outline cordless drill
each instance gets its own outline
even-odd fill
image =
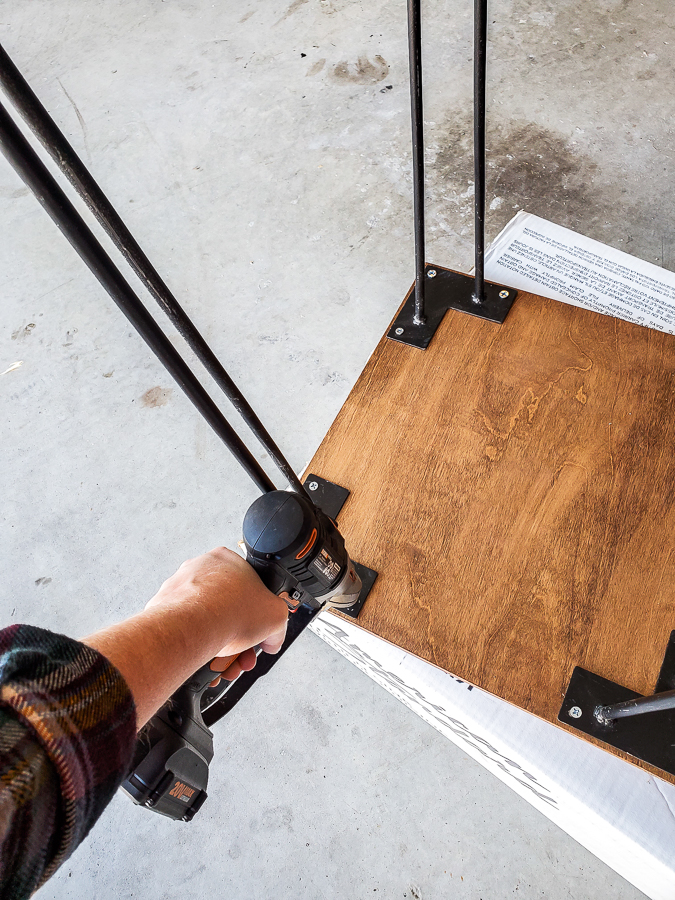
[[[244,518],[243,535],[247,558],[269,590],[283,597],[292,613],[285,643],[279,655],[266,658],[266,672],[318,612],[329,606],[346,609],[358,602],[362,582],[346,550],[344,540],[333,520],[307,498],[297,493],[274,491],[262,495],[251,505]],[[214,698],[210,685],[217,676],[207,663],[177,690],[139,732],[132,769],[121,788],[138,804],[174,819],[190,821],[207,798],[208,766],[213,758],[213,735],[204,720],[204,712],[219,702],[227,712],[223,699],[236,685],[237,700],[254,683],[260,672],[243,673],[236,682],[227,682]],[[219,717],[211,714],[211,724]]]

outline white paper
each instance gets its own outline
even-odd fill
[[[592,310],[675,335],[675,273],[639,259],[529,213],[519,212],[494,241],[486,254],[485,273],[488,280]]]

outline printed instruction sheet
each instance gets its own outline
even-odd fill
[[[485,260],[485,275],[488,280],[588,309],[675,335],[675,273],[644,261],[526,212],[519,212],[502,231],[489,248]]]

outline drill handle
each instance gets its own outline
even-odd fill
[[[289,630],[284,646],[278,655],[265,656],[264,662],[259,658],[255,674],[245,673],[225,688],[221,684],[210,689],[211,684],[220,674],[211,668],[212,659],[191,676],[171,697],[167,703],[171,706],[188,711],[192,719],[196,722],[202,721],[203,713],[220,699],[229,696],[239,698],[258,678],[272,667],[294,637],[289,637],[303,621],[304,626],[305,616],[291,616],[295,620]],[[276,561],[272,559],[260,560],[247,552],[247,561],[255,570],[268,590],[282,597],[293,614],[302,605],[310,608],[313,614],[308,621],[324,606],[323,601],[316,599],[301,587],[297,579]],[[219,665],[220,671],[225,671],[238,657],[232,656]]]
[[[167,704],[170,708],[179,709],[187,713],[197,724],[202,722],[201,708],[203,695],[210,685],[219,675],[221,671],[225,671],[239,656],[225,657],[224,664],[220,662],[218,671],[211,669],[213,659],[206,663],[181,685],[168,700]]]
[[[203,690],[233,663],[238,658],[238,654],[227,657],[217,657],[220,661],[218,671],[211,668],[213,662],[215,658],[211,660],[194,673],[182,687],[197,694],[201,694]]]
[[[286,637],[278,654],[273,655],[261,652],[254,669],[242,673],[235,681],[231,682],[226,691],[222,693],[219,688],[215,688],[213,701],[207,704],[202,713],[205,726],[210,727],[225,716],[253,686],[258,680],[269,672],[304,630],[319,613],[323,607],[313,608],[301,603],[298,609],[289,616]],[[207,692],[205,699],[209,700]]]

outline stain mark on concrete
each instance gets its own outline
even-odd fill
[[[159,501],[155,504],[154,509],[172,509],[176,508],[177,504],[174,500],[167,500],[163,501]]]
[[[112,371],[104,373],[102,373],[104,378],[110,378],[114,374],[114,370],[112,370]]]
[[[239,20],[239,24],[242,24],[249,20],[253,15],[255,10],[251,10],[251,11],[247,13]]]
[[[311,66],[306,75],[308,77],[316,75],[323,69],[326,62],[326,58],[321,58],[323,59],[318,60]]]
[[[331,303],[340,306],[346,306],[350,300],[350,293],[346,288],[337,286],[330,289],[328,293],[328,298]]]
[[[573,148],[565,137],[531,122],[498,122],[491,123],[488,145],[486,176],[488,203],[497,197],[504,198],[504,203],[492,205],[491,229],[494,233],[503,227],[520,208],[568,227],[577,222],[581,216],[598,215],[598,211],[594,212],[594,179],[598,171],[596,163]],[[444,142],[433,169],[441,183],[439,187],[452,190],[455,196],[465,194],[467,209],[473,204],[473,135],[471,123],[464,114],[450,125],[450,133]]]
[[[650,205],[645,198],[628,196],[623,186],[605,178],[602,169],[592,158],[577,147],[571,138],[533,122],[506,119],[492,112],[488,132],[486,184],[490,212],[486,220],[486,237],[491,241],[520,209],[524,210],[646,259],[654,259],[656,247],[637,247],[633,238],[643,234],[651,245],[656,239]],[[452,220],[458,233],[471,239],[473,232],[473,197],[474,191],[472,123],[466,110],[455,110],[437,127],[435,136],[439,151],[435,160],[427,167],[429,190],[429,222],[436,217]]]
[[[286,805],[281,805],[276,807],[270,807],[262,811],[261,818],[261,824],[263,828],[270,830],[276,830],[282,827],[288,831],[293,832],[292,824],[294,816],[292,808]]]
[[[340,61],[333,69],[332,75],[337,81],[358,84],[375,84],[385,79],[389,71],[389,65],[382,56],[376,55],[372,62],[365,56],[359,57],[355,64],[347,61]]]
[[[322,385],[326,386],[334,384],[338,385],[347,384],[347,379],[341,373],[327,369],[326,367],[322,367],[319,373],[319,380]]]
[[[173,392],[173,390],[169,388],[162,388],[159,386],[155,386],[144,393],[140,399],[143,406],[147,408],[154,408],[163,406],[167,404]]]
[[[293,0],[286,12],[275,24],[276,26],[290,17],[296,12],[304,5],[309,1],[307,0]]]
[[[29,323],[24,326],[22,326],[14,331],[11,336],[11,340],[23,340],[28,337],[36,326],[35,323]]]
[[[327,15],[334,15],[337,13],[341,12],[349,6],[354,0],[320,0],[320,8],[323,13]]]
[[[35,585],[37,586],[41,586],[39,585],[45,586],[52,582],[52,578],[50,577],[41,577],[35,580]]]
[[[300,710],[301,716],[316,732],[321,743],[326,746],[329,741],[331,730],[330,726],[326,723],[319,709],[310,705],[304,705]]]

